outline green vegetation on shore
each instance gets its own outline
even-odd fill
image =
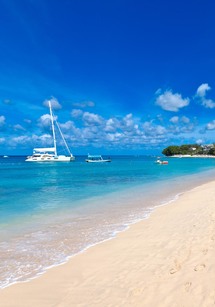
[[[163,154],[167,156],[180,155],[192,155],[190,156],[197,155],[214,155],[215,157],[215,144],[204,145],[190,144],[186,144],[188,145],[174,146],[176,145],[169,146],[162,151],[162,155]]]

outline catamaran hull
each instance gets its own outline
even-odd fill
[[[57,156],[59,157],[44,157],[46,158],[39,157],[35,158],[31,157],[29,157],[24,161],[29,162],[70,162],[75,160],[75,157],[67,157],[61,156],[63,157]]]

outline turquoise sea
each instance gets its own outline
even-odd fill
[[[14,283],[28,280],[46,271],[46,269],[64,262],[74,255],[95,244],[114,237],[117,232],[125,230],[129,225],[145,218],[150,217],[150,213],[158,206],[166,204],[175,199],[179,194],[200,184],[215,179],[215,158],[169,158],[169,165],[159,165],[154,163],[157,157],[149,156],[112,156],[112,162],[100,164],[86,163],[84,156],[78,156],[74,162],[68,163],[25,163],[25,157],[12,157],[6,158],[0,157],[0,259],[0,288],[5,287]]]

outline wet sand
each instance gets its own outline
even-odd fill
[[[19,307],[68,306],[135,306],[147,307],[151,306],[162,307],[198,307],[215,306],[215,276],[214,272],[215,262],[215,182],[210,182],[189,191],[180,196],[177,200],[165,206],[158,208],[151,214],[150,218],[133,225],[127,230],[119,234],[114,239],[101,243],[74,257],[67,263],[49,270],[41,276],[28,282],[13,285],[0,291],[0,298],[1,306]]]

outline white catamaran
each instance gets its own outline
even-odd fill
[[[46,148],[34,148],[33,150],[33,154],[32,156],[28,156],[25,161],[30,162],[69,162],[75,160],[75,158],[70,151],[65,139],[59,126],[56,120],[54,120],[52,110],[51,103],[52,102],[48,101],[50,112],[50,116],[51,122],[52,132],[54,147]],[[68,155],[58,155],[57,152],[57,144],[56,140],[55,127],[54,123],[55,123],[60,133],[61,137],[68,152]]]

